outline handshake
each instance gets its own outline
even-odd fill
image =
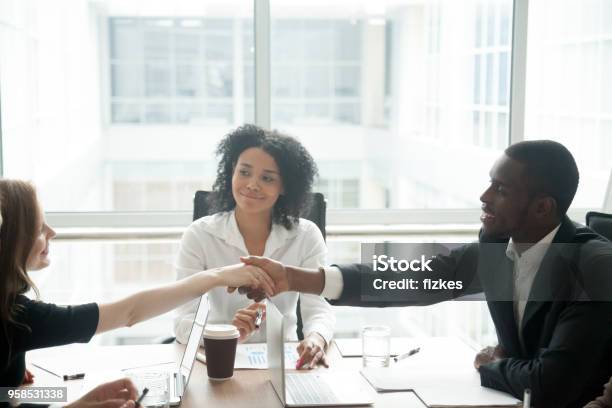
[[[232,323],[241,331],[241,339],[247,336],[254,330],[258,328],[257,321],[261,322],[261,317],[256,314],[262,310],[265,316],[265,306],[258,303],[262,300],[287,291],[295,291],[305,293],[320,294],[323,290],[325,278],[323,271],[316,269],[308,269],[286,266],[279,262],[271,259],[256,256],[240,257],[242,264],[219,269],[218,273],[224,286],[227,286],[227,291],[231,293],[237,290],[256,302],[250,306],[237,312]],[[317,364],[328,366],[325,355],[326,340],[319,332],[314,331],[306,334],[304,339],[298,345],[297,350],[300,355],[295,368],[312,368]]]
[[[244,263],[229,269],[221,268],[222,272],[232,273],[231,277],[226,275],[222,276],[227,288],[228,292],[232,293],[236,290],[257,302],[286,291],[297,291],[307,293],[320,294],[324,286],[324,273],[316,269],[309,269],[286,266],[279,262],[268,258],[253,256],[239,258]]]

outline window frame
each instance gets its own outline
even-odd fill
[[[117,229],[161,229],[183,228],[191,222],[191,211],[144,211],[132,212],[110,211],[108,212],[47,212],[48,221],[57,228],[96,229],[112,228]],[[474,224],[480,213],[480,209],[379,209],[332,210],[328,211],[328,225],[343,226],[406,225]],[[508,143],[512,144],[524,140],[525,101],[527,50],[528,0],[513,0],[510,73],[509,128]],[[270,37],[271,27],[270,0],[253,0],[254,5],[255,81],[254,86],[255,124],[268,129],[271,123],[271,52]],[[110,88],[103,85],[110,83],[109,67],[103,67],[101,73],[102,98],[111,101]],[[0,177],[3,173],[2,125],[0,120]],[[103,114],[108,123],[111,114],[110,104],[102,103]],[[576,216],[583,216],[587,209],[575,209],[569,212]],[[108,47],[103,47],[103,60],[109,60]],[[108,32],[106,27],[102,33],[108,42]]]

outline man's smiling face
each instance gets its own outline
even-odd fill
[[[483,233],[487,236],[498,238],[505,238],[513,236],[529,228],[530,210],[530,195],[524,165],[516,160],[509,158],[505,154],[497,160],[490,172],[490,185],[483,193],[480,198],[483,212],[481,218]]]

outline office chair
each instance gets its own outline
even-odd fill
[[[324,240],[326,239],[326,201],[322,193],[312,193],[310,208],[303,213],[302,217],[315,223],[322,233]],[[210,208],[210,191],[196,191],[194,199],[194,204],[193,221],[205,216],[213,214]]]
[[[326,201],[322,193],[312,193],[310,207],[305,211],[302,217],[315,223],[322,233],[324,240],[326,239]],[[212,192],[198,190],[194,197],[194,202],[193,221],[213,213],[210,207],[210,196]],[[297,318],[297,335],[299,340],[304,340],[303,329],[303,323],[301,314],[300,299],[298,298],[297,308],[296,312]],[[162,343],[166,344],[174,342],[175,337],[163,339]]]
[[[612,214],[608,214],[600,212],[591,211],[586,214],[586,220],[587,226],[597,233],[608,239],[612,241]]]

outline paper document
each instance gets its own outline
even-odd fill
[[[492,389],[480,386],[480,380],[476,383],[472,381],[468,383],[459,378],[459,381],[432,387],[420,387],[414,391],[425,404],[430,408],[445,407],[515,407],[522,402],[506,393]]]
[[[473,369],[467,370],[459,370],[417,371],[388,368],[375,368],[361,371],[363,375],[373,386],[378,392],[399,391],[414,391],[428,407],[477,407],[481,406],[496,407],[516,406],[520,401],[506,393],[480,386],[480,377],[477,371]],[[386,387],[381,390],[381,386]]]
[[[84,344],[69,345],[30,351],[27,355],[27,362],[59,377],[80,373],[86,373],[97,371],[119,370],[170,363],[176,364],[174,346],[165,344],[153,345],[100,346]],[[107,358],[99,358],[101,354]]]
[[[391,363],[390,367],[374,368],[362,368],[362,374],[378,392],[403,391],[413,391],[429,407],[476,407],[480,406],[497,407],[516,406],[520,401],[508,394],[480,386],[480,376],[473,366],[473,361],[476,351],[457,339],[447,338],[431,338],[422,340],[420,352],[396,363]]]
[[[430,380],[428,375],[449,372],[466,372],[474,369],[472,364],[476,351],[458,339],[454,338],[432,338],[414,339],[420,348],[419,352],[398,362],[391,361],[390,367],[370,367],[362,369],[362,374],[378,392],[414,390],[415,381],[424,380],[427,384]]]
[[[246,344],[238,344],[236,352],[236,356],[234,368],[237,369],[268,369],[267,354],[267,345],[264,343],[248,343]],[[299,355],[296,350],[298,343],[285,343],[285,366],[290,369],[294,368],[299,357]],[[204,351],[202,351],[197,353],[197,359],[205,363],[206,361]]]

